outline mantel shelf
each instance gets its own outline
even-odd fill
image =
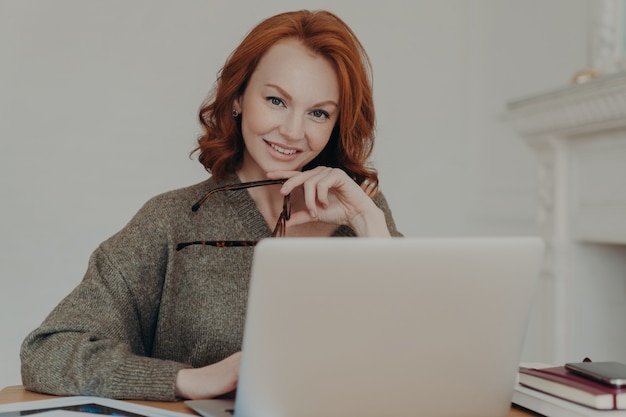
[[[507,119],[515,128],[519,132],[527,138],[542,136],[546,137],[556,135],[560,136],[582,134],[597,131],[626,127],[626,71],[600,77],[581,84],[575,84],[541,94],[508,103]]]

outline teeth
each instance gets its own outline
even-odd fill
[[[277,151],[286,155],[291,155],[296,153],[296,150],[289,150],[276,145],[270,143],[270,146]]]

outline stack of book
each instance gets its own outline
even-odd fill
[[[519,370],[519,383],[515,388],[513,403],[541,414],[552,417],[593,417],[597,416],[614,417],[626,417],[626,389],[608,386],[570,372],[563,366],[539,367],[531,367],[521,366]]]

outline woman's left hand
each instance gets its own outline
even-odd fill
[[[383,213],[375,204],[365,191],[341,169],[320,166],[308,171],[276,171],[268,173],[269,179],[287,179],[280,190],[283,195],[287,195],[298,187],[303,187],[306,210],[292,212],[288,225],[295,225],[318,221],[331,224],[350,226],[358,236],[390,236]]]

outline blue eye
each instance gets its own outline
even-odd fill
[[[321,110],[315,110],[310,113],[316,118],[326,118],[328,119],[330,117],[328,112]]]
[[[284,104],[282,100],[280,98],[271,96],[269,97],[267,97],[267,99],[271,104],[276,106],[280,106]]]

